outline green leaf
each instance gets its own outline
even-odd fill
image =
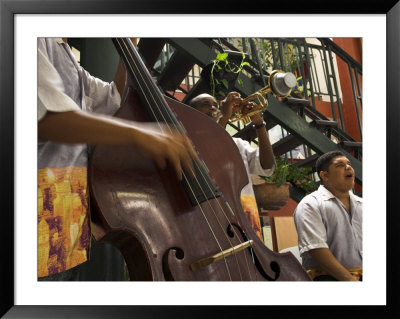
[[[226,79],[222,79],[221,81],[225,88],[228,89],[228,83]]]
[[[279,175],[277,180],[278,186],[280,186],[284,184],[287,180],[287,177],[289,173],[288,166],[287,167],[286,165],[282,167],[282,171],[280,175]]]
[[[226,96],[224,92],[223,91],[219,91],[218,94],[223,97],[225,97]]]
[[[242,86],[243,86],[243,82],[240,77],[237,79],[239,85]]]
[[[222,61],[226,61],[227,57],[228,57],[228,53],[219,53],[216,58],[218,60]]]

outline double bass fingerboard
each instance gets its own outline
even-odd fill
[[[183,134],[187,135],[185,128],[168,105],[163,95],[153,80],[145,65],[136,49],[133,45],[129,38],[114,38],[113,42],[125,65],[129,77],[136,86],[137,91],[141,101],[152,121],[160,123],[164,123],[179,130]],[[208,170],[203,160],[199,159],[194,167],[195,169],[195,177],[191,177],[186,171],[182,180],[182,185],[193,207],[205,201],[215,198],[220,197],[221,193],[212,181],[208,173]]]

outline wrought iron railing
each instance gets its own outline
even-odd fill
[[[346,64],[349,71],[349,78],[352,88],[353,105],[357,119],[357,128],[362,140],[362,123],[361,119],[362,103],[362,91],[361,87],[362,71],[362,66],[335,43],[331,40],[326,38],[316,38],[312,39],[298,38],[294,39],[270,38],[257,39],[245,38],[240,39],[230,38],[231,39],[220,39],[228,48],[233,49],[229,44],[236,46],[244,51],[249,53],[253,62],[253,67],[257,68],[259,73],[268,75],[274,69],[279,69],[296,74],[298,81],[298,86],[292,95],[310,100],[310,106],[315,109],[317,104],[316,100],[324,100],[330,103],[332,115],[332,120],[337,122],[339,127],[342,132],[347,134],[345,122],[343,118],[342,99],[339,76],[344,78],[345,74],[338,74],[337,61],[340,60]]]

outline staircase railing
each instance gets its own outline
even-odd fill
[[[333,136],[338,135],[337,139],[356,140],[347,133],[345,122],[343,118],[343,110],[339,76],[336,64],[339,59],[347,65],[352,90],[353,104],[357,119],[357,128],[362,141],[362,124],[361,120],[362,100],[361,86],[362,72],[362,66],[338,45],[331,40],[326,38],[313,39],[313,44],[303,38],[292,39],[276,38],[251,39],[247,38],[220,39],[230,50],[236,46],[245,52],[249,53],[253,61],[261,60],[261,74],[268,75],[274,68],[295,73],[298,79],[298,87],[293,94],[293,97],[300,97],[310,101],[309,106],[304,114],[315,118],[328,119],[316,110],[317,100],[325,100],[330,103],[332,120],[338,122],[338,129],[333,129]],[[256,50],[250,50],[248,50],[255,41]],[[260,67],[253,62],[252,66],[256,69]],[[340,77],[345,77],[344,73]],[[256,51],[258,56],[253,53]]]

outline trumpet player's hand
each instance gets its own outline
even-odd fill
[[[248,101],[245,105],[243,105],[242,110],[243,116],[252,112],[256,106],[256,103]],[[250,118],[254,125],[262,124],[263,120],[262,113],[260,112],[250,116]]]
[[[221,126],[225,127],[232,115],[233,111],[237,111],[235,110],[240,106],[242,99],[239,92],[230,92],[224,100],[222,101],[221,106],[221,110],[222,116],[219,120],[218,122]]]
[[[230,92],[224,100],[222,101],[221,106],[221,111],[223,115],[225,115],[229,116],[229,119],[232,115],[232,112],[236,110],[236,109],[240,104],[242,100],[240,93],[236,92]]]

